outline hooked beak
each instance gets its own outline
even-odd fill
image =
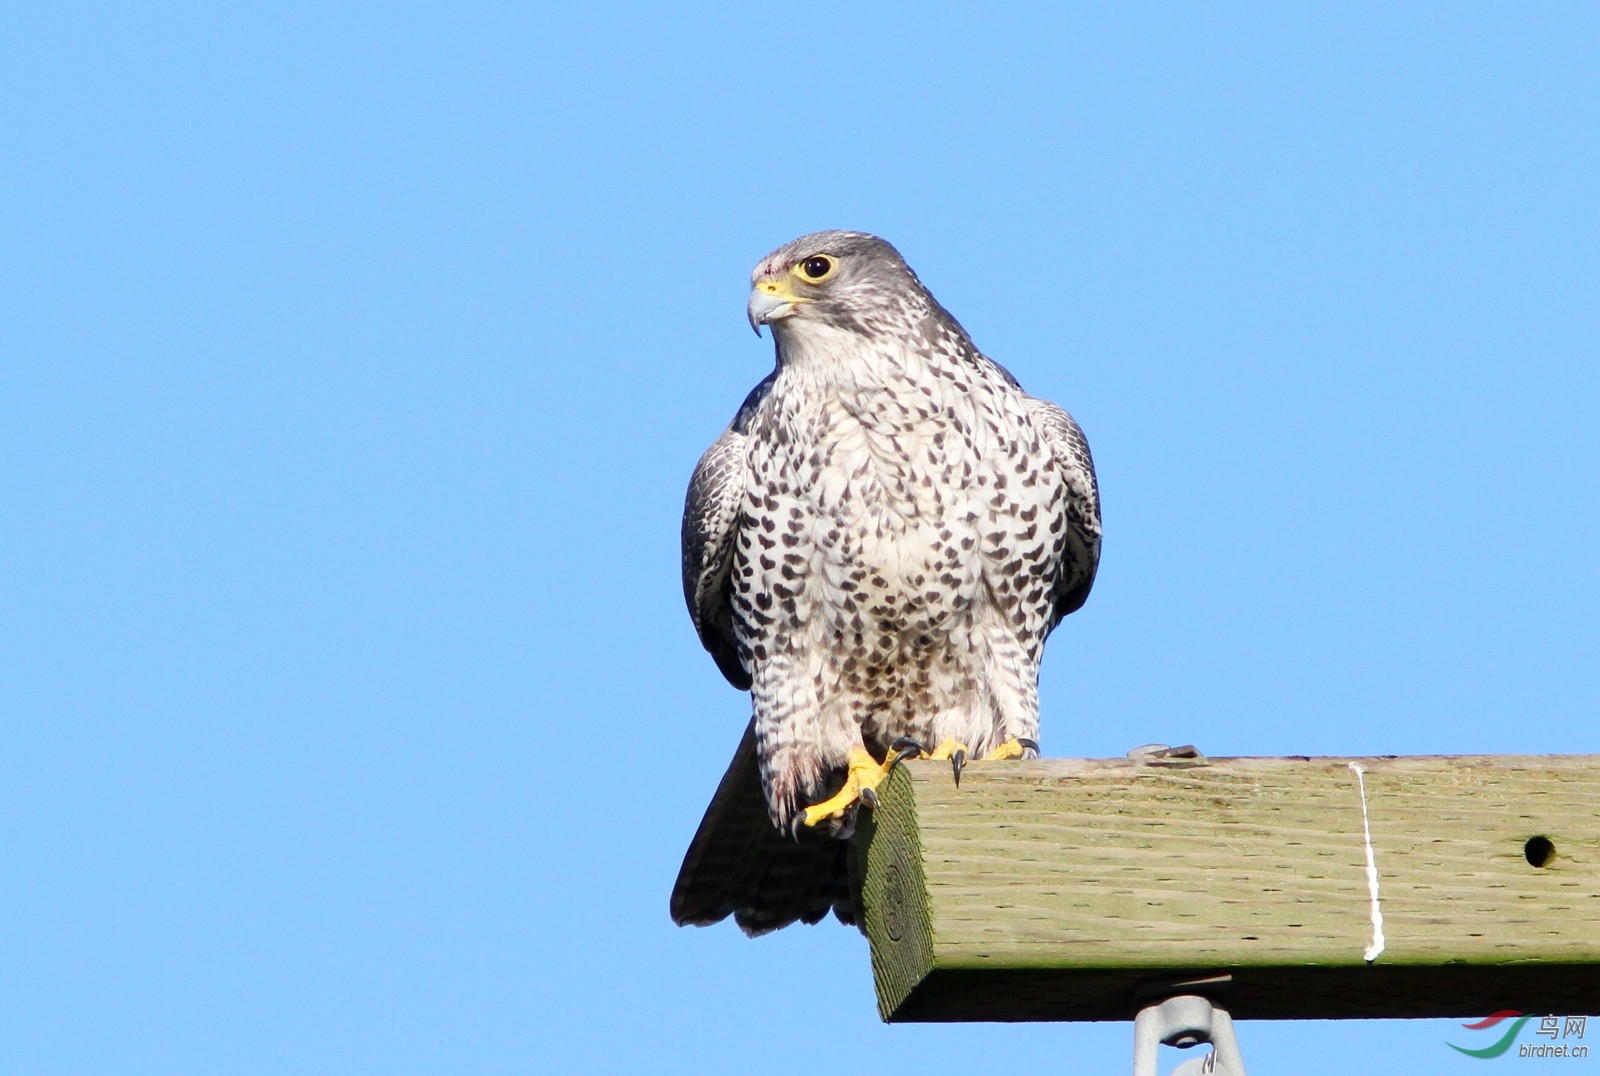
[[[756,283],[750,294],[747,307],[748,318],[753,330],[760,336],[760,326],[792,316],[796,313],[799,304],[811,301],[795,295],[779,282],[771,280],[763,280]]]

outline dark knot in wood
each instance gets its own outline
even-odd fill
[[[888,867],[883,885],[883,897],[882,916],[885,930],[890,939],[895,942],[901,941],[904,933],[905,901],[905,887],[899,863],[891,863]]]

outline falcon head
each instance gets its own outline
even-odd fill
[[[749,321],[759,336],[761,325],[771,325],[775,335],[807,334],[808,330],[832,328],[872,336],[893,328],[914,326],[934,310],[946,317],[895,248],[881,238],[861,232],[833,230],[814,233],[791,241],[765,257],[752,272],[752,289],[748,304]]]

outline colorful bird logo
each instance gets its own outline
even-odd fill
[[[1514,1022],[1495,1043],[1480,1049],[1468,1049],[1446,1042],[1452,1048],[1465,1055],[1482,1059],[1491,1059],[1500,1056],[1508,1051],[1521,1029],[1531,1017],[1515,1010],[1502,1010],[1480,1021],[1464,1024],[1465,1028],[1472,1030],[1487,1029],[1507,1019],[1516,1018]]]

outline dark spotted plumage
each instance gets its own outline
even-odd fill
[[[843,842],[812,834],[789,837],[798,811],[838,791],[848,750],[862,746],[879,757],[902,735],[930,745],[954,738],[980,756],[1010,738],[1038,738],[1037,676],[1044,640],[1061,618],[1081,606],[1093,582],[1100,549],[1099,503],[1092,463],[1082,432],[1066,411],[1025,394],[1007,371],[981,353],[887,242],[860,232],[823,232],[798,239],[766,257],[753,273],[752,320],[772,325],[778,366],[747,398],[734,421],[704,455],[691,481],[683,522],[684,592],[700,638],[730,683],[753,692],[752,724],[685,860],[672,900],[679,923],[713,922],[730,914],[751,934],[835,912],[850,921]],[[810,283],[808,258],[833,262],[826,279]]]

